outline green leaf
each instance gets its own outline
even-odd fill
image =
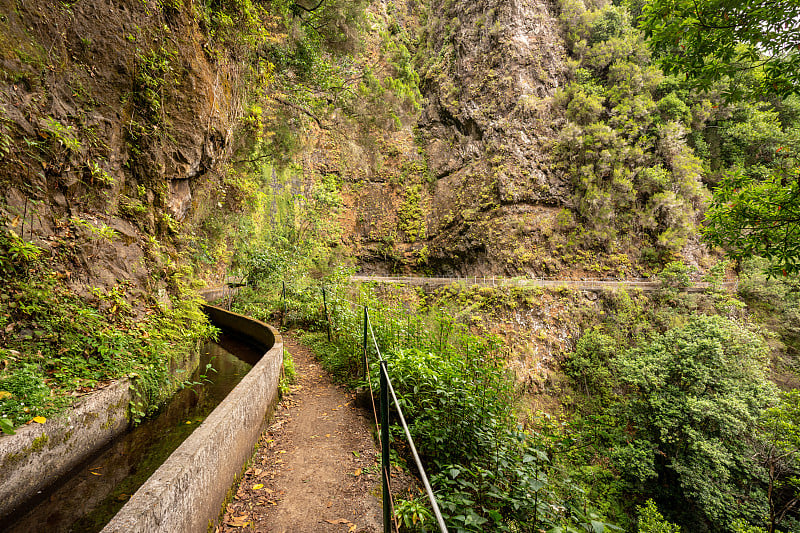
[[[4,433],[10,435],[15,435],[14,427],[13,423],[9,420],[4,418],[0,418],[0,429]]]

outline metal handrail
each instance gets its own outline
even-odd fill
[[[364,370],[366,379],[369,383],[367,353],[368,331],[379,362],[381,387],[380,420],[381,431],[380,436],[381,446],[383,495],[384,523],[384,533],[390,533],[393,519],[390,511],[392,507],[391,496],[389,487],[390,469],[388,446],[389,441],[388,426],[388,397],[390,395],[395,406],[405,435],[439,528],[442,533],[449,533],[443,518],[431,486],[413,440],[388,372],[388,363],[382,356],[370,319],[368,306],[364,305],[364,327],[363,342]],[[330,317],[327,306],[327,300],[340,301],[352,304],[359,305],[347,300],[329,296],[323,287],[322,291],[324,312],[327,323],[328,337],[330,341]],[[282,282],[281,289],[282,309],[281,328],[283,328],[286,309],[286,283]],[[374,408],[375,402],[370,384],[370,394]]]
[[[403,414],[394,389],[388,374],[387,364],[386,361],[381,361],[381,370],[385,376],[388,389],[398,413],[399,418],[410,447],[412,455],[419,471],[420,475],[439,527],[443,533],[447,533],[448,531],[432,489],[419,456]]]
[[[413,440],[398,400],[388,372],[388,363],[382,356],[370,321],[368,312],[365,307],[365,324],[368,328],[372,338],[380,364],[381,377],[386,379],[381,379],[381,400],[385,397],[384,385],[387,386],[396,409],[413,457],[430,502],[440,530],[444,533],[448,531],[443,519],[442,515]],[[384,420],[388,420],[388,407],[383,400],[380,405],[382,425]],[[385,458],[382,453],[382,462],[388,474],[388,453]],[[386,441],[388,444],[388,426],[386,432]],[[383,478],[388,480],[388,475]],[[383,426],[381,429],[383,434]]]

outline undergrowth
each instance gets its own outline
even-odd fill
[[[301,282],[286,285],[284,300],[284,285],[270,276],[254,276],[252,289],[240,293],[237,308],[303,331],[301,340],[315,351],[323,367],[337,380],[353,386],[364,386],[363,367],[364,309],[368,310],[367,348],[372,389],[378,390],[379,384],[376,344],[386,360],[398,399],[434,489],[446,523],[455,531],[523,531],[556,530],[566,531],[619,530],[589,504],[581,487],[571,481],[565,471],[551,460],[547,437],[517,426],[514,410],[515,396],[513,378],[506,369],[500,339],[491,335],[478,335],[443,311],[433,308],[390,308],[367,286],[356,288],[334,275],[314,281],[306,277],[294,277]],[[407,531],[433,531],[438,530],[425,497],[397,501],[397,519]],[[395,422],[391,428],[393,447],[411,464],[402,429]],[[326,290],[327,318],[322,300],[322,284]],[[328,316],[333,341],[327,341]]]
[[[92,389],[104,382],[126,376],[132,378],[141,397],[138,405],[131,406],[134,419],[143,416],[171,391],[169,367],[196,348],[199,341],[214,336],[216,331],[201,312],[198,299],[186,296],[170,298],[170,305],[153,304],[140,311],[144,315],[139,317],[128,302],[127,287],[121,284],[109,289],[94,288],[90,297],[80,297],[68,287],[65,274],[52,269],[45,251],[8,230],[0,231],[0,302],[0,418],[6,431],[27,422],[36,416],[49,417],[73,402],[75,397]]]

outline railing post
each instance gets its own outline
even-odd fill
[[[369,374],[367,353],[368,331],[368,310],[367,306],[364,306],[364,318],[363,341],[363,361],[362,359],[363,367],[363,374],[365,379],[369,380]]]
[[[282,281],[282,312],[280,325],[281,331],[284,327],[285,318],[286,310],[286,290],[285,281]]]
[[[323,285],[322,291],[324,311],[326,320],[327,330],[327,334],[328,342],[331,342],[331,332],[330,317],[328,311],[326,300],[326,291]]]
[[[388,374],[387,365],[386,361],[380,361],[380,413],[382,477],[383,513],[384,533],[391,533],[391,505],[389,487],[390,466],[389,453],[389,426],[388,415],[389,407]]]

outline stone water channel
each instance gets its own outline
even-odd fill
[[[0,525],[0,531],[12,533],[27,533],[35,531],[62,532],[96,532],[101,530],[130,497],[231,391],[263,354],[263,350],[254,347],[230,333],[223,333],[217,343],[207,343],[202,349],[199,368],[188,380],[202,385],[187,386],[174,395],[158,413],[102,449],[94,456],[23,507],[23,511],[7,518]]]

